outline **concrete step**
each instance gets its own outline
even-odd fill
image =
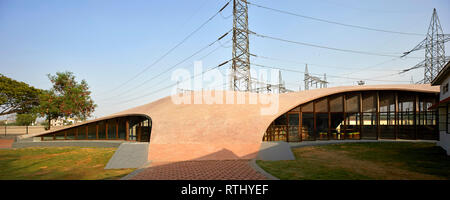
[[[147,164],[148,160],[148,153],[149,143],[137,142],[135,143],[122,143],[118,148],[112,157],[108,162],[105,169],[113,169],[134,168],[139,168]]]
[[[256,159],[259,160],[267,160],[271,161],[286,160],[295,160],[295,157],[291,150],[291,149],[290,145],[286,142],[282,141],[277,141],[279,142],[262,142],[261,146]]]

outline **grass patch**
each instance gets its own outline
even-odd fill
[[[104,170],[104,168],[109,160],[115,152],[116,148],[94,148],[72,147],[34,147],[32,148],[11,149],[5,150],[0,150],[0,180],[88,180],[111,179],[118,179],[132,172],[134,169]]]
[[[421,180],[450,179],[450,159],[442,149],[433,143],[384,142],[376,143],[357,143],[337,144],[296,148],[292,149],[296,159],[292,161],[257,161],[257,164],[261,166],[264,170],[281,179],[292,179],[297,180],[301,179],[312,180],[369,180],[373,179],[378,180]]]

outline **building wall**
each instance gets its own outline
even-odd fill
[[[40,133],[45,131],[45,126],[4,126],[0,126],[0,135],[15,135],[32,134]],[[51,127],[51,130],[55,130],[60,129],[65,127],[63,126],[55,127],[57,126],[53,127]],[[28,133],[27,131],[28,128]]]
[[[439,142],[436,144],[441,147],[445,150],[447,151],[447,155],[450,155],[450,134],[447,133],[448,131],[447,113],[441,113],[439,119],[441,122],[445,123],[444,129],[440,129],[439,138]],[[450,76],[448,76],[442,83],[440,86],[440,100],[443,100],[450,97],[450,92],[448,88],[450,84]],[[445,109],[439,112],[445,112],[445,111],[449,112]],[[447,87],[447,89],[444,88]]]
[[[449,86],[446,84],[450,84],[450,76],[448,77],[444,80],[440,86],[440,100],[443,100],[449,97],[450,97],[450,91],[445,91],[444,88],[446,85]]]

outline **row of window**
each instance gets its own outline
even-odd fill
[[[150,138],[151,130],[151,121],[145,117],[135,116],[129,117],[124,117],[95,122],[80,126],[59,131],[41,136],[41,140],[126,140],[148,142]]]
[[[437,112],[427,110],[437,101],[437,95],[388,91],[348,93],[330,96],[306,103],[293,109],[275,120],[268,129],[264,137],[265,141],[282,140],[292,141],[294,142],[306,140],[327,139],[375,139],[379,138],[394,139],[398,138],[405,139],[437,139]]]

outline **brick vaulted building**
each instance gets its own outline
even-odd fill
[[[223,103],[175,104],[170,96],[156,101],[114,114],[61,129],[21,137],[36,137],[42,140],[121,140],[143,142],[149,142],[148,160],[157,161],[249,159],[255,158],[263,141],[275,141],[298,142],[313,140],[350,140],[367,139],[378,140],[382,139],[439,140],[437,113],[436,109],[429,109],[439,101],[440,87],[427,85],[404,85],[375,85],[335,87],[281,94],[277,98],[271,105],[249,100],[254,93],[228,92],[231,96],[223,95]],[[184,93],[184,98],[194,101],[207,95],[217,96],[225,91],[212,91],[208,94],[199,92]],[[277,111],[270,114],[262,114],[262,110],[274,105]],[[238,97],[245,97],[245,102],[239,102]]]

